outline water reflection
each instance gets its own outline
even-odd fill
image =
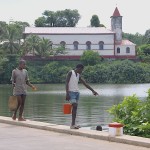
[[[101,95],[94,97],[91,92],[82,85],[80,85],[80,89],[81,95],[79,103],[77,118],[77,122],[82,126],[87,127],[94,127],[100,124],[102,125],[106,125],[110,122],[112,118],[108,113],[107,111],[112,105],[117,104],[122,101],[124,96],[129,96],[135,94],[141,99],[144,99],[147,95],[146,91],[150,88],[150,84],[127,84],[125,85],[121,84],[117,85],[105,84],[92,84],[94,85],[90,85]],[[31,91],[31,89],[28,89],[28,94],[27,99],[25,105],[25,116],[27,119],[45,122],[51,123],[58,124],[70,125],[71,119],[71,115],[64,115],[62,111],[63,105],[65,98],[65,88],[64,84],[47,84],[43,85],[37,85],[38,89],[38,91]],[[7,106],[8,100],[8,98],[11,94],[12,88],[11,90],[11,85],[0,85],[0,115],[3,116],[11,116],[11,112],[9,111]]]

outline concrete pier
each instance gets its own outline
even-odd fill
[[[57,149],[64,150],[85,150],[83,149],[89,150],[93,149],[105,150],[109,149],[110,150],[127,150],[125,149],[132,150],[148,150],[150,147],[150,140],[149,138],[145,138],[133,136],[129,136],[127,135],[111,137],[109,136],[108,132],[99,131],[93,130],[89,130],[80,128],[79,130],[70,129],[70,127],[68,126],[52,124],[34,121],[26,120],[28,121],[14,121],[9,117],[4,117],[0,116],[0,150],[14,150],[19,149],[19,147],[23,150],[59,150]]]

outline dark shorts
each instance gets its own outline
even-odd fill
[[[20,97],[25,96],[26,96],[26,94],[15,94],[15,96],[22,96]]]

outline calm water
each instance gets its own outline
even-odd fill
[[[77,119],[78,124],[79,124],[84,127],[93,127],[99,124],[103,125],[107,125],[112,120],[112,116],[109,115],[107,111],[112,105],[117,104],[123,100],[124,96],[129,96],[135,94],[142,100],[147,96],[147,92],[150,87],[150,84],[114,84],[116,85],[108,84],[89,84],[101,95],[94,97],[91,92],[82,85],[80,85],[80,93],[81,93],[78,110]],[[33,92],[31,89],[28,89],[28,95],[26,100],[25,107],[24,116],[28,119],[32,120],[45,122],[57,124],[70,125],[71,119],[71,115],[64,115],[62,111],[62,107],[64,102],[65,102],[65,85],[63,84],[39,84],[41,85],[36,85],[38,88],[38,90]],[[10,116],[13,114],[9,111],[8,106],[8,98],[11,94],[12,92],[11,85],[0,85],[0,116]]]

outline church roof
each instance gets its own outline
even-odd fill
[[[115,17],[121,16],[119,11],[117,7],[116,7],[114,12],[112,16]]]
[[[26,27],[24,33],[25,34],[115,34],[114,32],[110,30],[105,28],[106,27]]]
[[[125,46],[137,45],[135,44],[130,41],[126,39],[127,40],[122,40],[121,43],[117,44],[116,42],[116,45],[127,45]]]

